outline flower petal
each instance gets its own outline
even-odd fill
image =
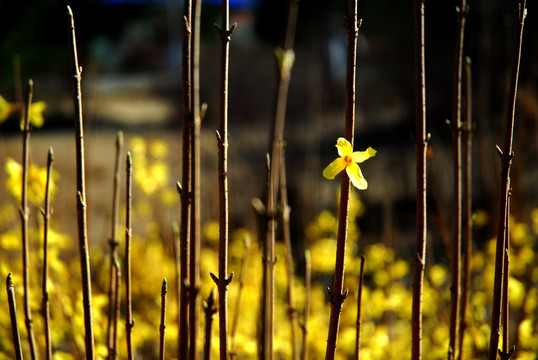
[[[337,158],[326,167],[323,172],[323,176],[326,178],[331,180],[346,167],[346,163],[343,158]]]
[[[362,173],[360,168],[356,163],[352,163],[346,167],[346,171],[350,179],[354,186],[358,188],[359,190],[363,190],[367,189],[368,185],[368,184]]]
[[[370,147],[369,147],[364,151],[358,151],[354,152],[351,154],[353,161],[358,162],[356,163],[361,163],[366,160],[376,155],[377,151]]]
[[[352,153],[352,148],[351,143],[341,136],[337,141],[336,148],[337,146],[339,156],[342,157],[349,155]]]

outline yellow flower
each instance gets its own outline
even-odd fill
[[[370,147],[368,147],[366,151],[357,151],[353,153],[351,143],[344,138],[340,137],[337,141],[336,147],[340,157],[333,161],[324,169],[323,174],[326,179],[334,179],[335,176],[345,169],[347,174],[354,186],[361,190],[367,189],[368,184],[362,173],[360,168],[357,163],[361,163],[366,160],[376,155],[377,151]]]

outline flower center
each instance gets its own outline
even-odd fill
[[[344,161],[345,161],[347,165],[351,164],[353,161],[351,156],[347,155],[344,157]]]

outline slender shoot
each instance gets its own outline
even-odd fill
[[[23,164],[22,191],[20,212],[21,222],[22,244],[23,279],[24,297],[24,305],[25,323],[28,336],[28,340],[30,349],[31,359],[34,360],[38,358],[37,347],[33,327],[33,322],[30,304],[30,276],[29,253],[28,227],[29,213],[27,194],[27,190],[29,162],[29,152],[30,126],[29,117],[33,95],[33,81],[29,79],[28,86],[28,91],[26,107],[24,112],[22,129],[23,141]]]
[[[9,273],[6,279],[6,286],[10,317],[11,321],[12,334],[16,360],[22,360],[23,358],[22,346],[20,336],[17,319],[16,308],[15,294],[14,287],[12,281],[12,275],[13,274]]]
[[[330,319],[325,360],[331,360],[335,359],[340,318],[343,303],[347,296],[348,291],[344,289],[345,259],[348,227],[349,209],[350,185],[350,179],[347,173],[343,172],[341,185],[337,245],[336,252],[335,271],[332,290],[328,290],[328,294],[331,307]],[[353,145],[354,133],[355,111],[355,91],[357,40],[360,23],[357,14],[357,0],[348,0],[348,15],[345,22],[347,37],[347,59],[346,82],[345,137],[350,144]]]
[[[52,166],[54,159],[52,146],[49,150],[47,160],[47,175],[44,207],[42,210],[42,214],[44,218],[44,232],[43,237],[44,241],[43,248],[43,263],[42,286],[42,315],[43,313],[45,331],[46,359],[51,360],[52,358],[52,345],[50,323],[50,308],[48,288],[47,282],[48,278],[48,237],[51,213],[50,198],[51,177],[52,171]]]
[[[205,330],[204,355],[204,360],[211,360],[212,340],[212,326],[214,317],[218,310],[217,307],[216,296],[216,292],[213,287],[208,297],[204,302],[203,306],[205,314]]]
[[[125,266],[126,276],[125,284],[126,294],[126,333],[127,355],[129,360],[134,360],[134,353],[132,343],[132,331],[134,324],[132,312],[131,276],[131,243],[132,235],[131,220],[132,192],[132,162],[131,153],[127,152],[126,171],[126,218],[125,241]]]
[[[426,183],[427,147],[429,136],[426,132],[426,121],[425,72],[424,0],[414,0],[415,14],[415,65],[416,123],[415,145],[416,159],[416,194],[417,198],[416,209],[417,216],[416,221],[416,251],[413,274],[413,290],[412,313],[412,337],[411,360],[418,360],[422,358],[422,318],[423,296],[423,285],[426,254],[427,220]]]
[[[519,5],[516,24],[516,40],[514,48],[512,69],[510,85],[509,104],[510,111],[507,112],[505,135],[504,144],[504,148],[499,150],[501,158],[501,179],[499,193],[498,231],[497,236],[494,287],[492,308],[490,342],[488,356],[488,360],[495,360],[497,356],[498,347],[500,335],[500,321],[502,305],[502,289],[505,252],[506,247],[505,240],[509,230],[507,222],[505,220],[509,215],[510,171],[513,158],[513,141],[514,123],[519,72],[521,55],[521,50],[524,22],[526,14],[526,1],[524,0]]]
[[[161,289],[161,308],[160,327],[160,331],[159,354],[159,360],[165,360],[165,341],[166,319],[166,312],[167,290],[167,283],[166,278],[163,278]]]
[[[91,279],[90,262],[87,229],[87,206],[86,201],[85,178],[84,146],[83,123],[81,80],[82,67],[79,66],[73,13],[68,5],[68,14],[70,18],[70,37],[73,73],[73,95],[75,127],[76,147],[77,191],[76,195],[77,201],[77,212],[78,234],[82,284],[83,301],[85,332],[85,337],[86,359],[91,360],[95,359],[92,310],[91,287]]]

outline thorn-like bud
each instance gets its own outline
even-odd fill
[[[11,272],[7,275],[6,282],[6,287],[8,291],[9,289],[13,287],[12,278],[12,274]]]
[[[165,295],[167,292],[167,282],[166,277],[164,277],[162,282],[161,293],[163,295]]]
[[[236,21],[234,24],[232,24],[231,28],[229,30],[229,35],[230,35],[234,32],[237,27],[237,26],[238,25]]]
[[[204,119],[207,112],[208,106],[208,104],[204,102],[204,103],[201,104],[200,111],[200,117],[202,121]]]
[[[216,32],[220,37],[222,30],[218,24],[216,23],[214,23],[214,26],[216,30]]]
[[[54,155],[52,145],[50,148],[49,146],[48,158],[48,162],[50,163],[54,162]]]
[[[213,280],[218,287],[219,280],[218,278],[214,273],[210,272],[210,276]]]
[[[363,19],[359,19],[357,23],[358,28],[360,29],[363,23]]]
[[[118,131],[116,139],[116,146],[121,146],[123,143],[123,133],[122,131]]]
[[[251,204],[254,210],[259,216],[263,216],[266,215],[266,208],[264,204],[261,199],[257,198],[253,198],[251,201]]]
[[[501,157],[503,156],[503,152],[499,146],[500,145],[496,145],[496,148],[499,155]]]
[[[219,144],[219,145],[223,144],[223,141],[219,131],[217,129],[216,132],[216,137],[217,141]]]
[[[227,280],[226,281],[226,285],[229,285],[233,279],[234,277],[234,272],[231,272],[231,273]]]
[[[183,191],[181,183],[178,180],[176,183],[176,189],[179,195],[182,195],[182,191]]]

